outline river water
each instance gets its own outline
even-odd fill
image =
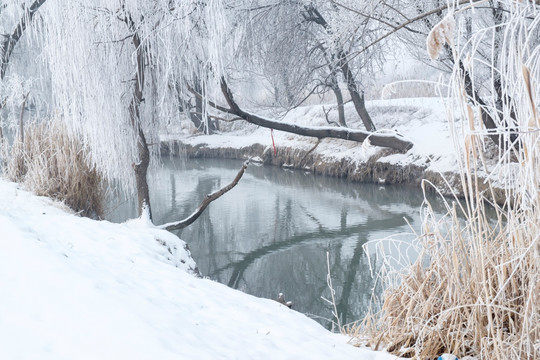
[[[282,292],[287,300],[293,301],[293,308],[312,317],[327,327],[331,328],[332,307],[320,297],[331,298],[328,282],[327,252],[329,257],[330,271],[338,314],[342,325],[360,319],[368,309],[372,295],[380,292],[380,287],[372,275],[381,264],[375,255],[377,244],[394,258],[389,264],[399,267],[416,255],[409,245],[413,238],[411,227],[416,230],[420,227],[420,206],[424,197],[419,190],[406,187],[351,183],[345,180],[321,176],[269,166],[250,165],[240,182],[235,188],[211,204],[196,222],[177,234],[187,242],[202,275],[255,296],[275,299]],[[242,162],[218,159],[194,159],[166,158],[163,165],[152,177],[150,183],[154,222],[159,224],[184,218],[191,214],[206,195],[229,183],[240,169]],[[121,221],[134,215],[134,204],[125,204],[108,216],[112,221]],[[377,239],[398,238],[399,242]]]

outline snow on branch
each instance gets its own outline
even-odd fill
[[[232,92],[228,86],[224,78],[221,78],[221,89],[229,107],[228,108],[210,103],[210,105],[223,112],[238,116],[248,122],[259,126],[291,133],[304,136],[314,137],[318,139],[327,138],[337,138],[361,143],[368,139],[372,145],[391,148],[402,152],[407,152],[414,144],[399,134],[385,134],[377,133],[356,129],[332,127],[331,126],[325,127],[301,126],[300,125],[287,123],[265,118],[259,116],[242,110],[233,98]]]
[[[231,183],[212,193],[205,196],[203,200],[196,210],[189,216],[181,221],[168,223],[157,227],[163,229],[170,231],[182,229],[188,226],[194,222],[204,211],[211,202],[217,199],[236,186],[243,175],[245,171],[249,164],[249,160],[244,163],[234,179]]]

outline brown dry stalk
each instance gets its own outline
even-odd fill
[[[68,132],[64,124],[59,119],[46,123],[36,123],[28,124],[26,128],[24,144],[16,139],[6,157],[5,175],[11,180],[23,183],[30,190],[38,195],[50,197],[62,201],[75,211],[84,216],[99,217],[103,211],[103,179],[96,169],[89,165],[87,152],[79,140]]]

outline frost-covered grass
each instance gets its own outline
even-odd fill
[[[440,218],[435,216],[428,202],[423,210],[425,221],[417,240],[421,257],[405,272],[384,268],[382,275],[388,281],[381,310],[365,320],[364,324],[351,330],[369,335],[371,346],[385,348],[393,353],[421,358],[434,358],[447,351],[460,357],[473,356],[483,359],[540,359],[540,119],[538,111],[540,62],[538,43],[535,36],[540,19],[534,6],[514,3],[508,5],[509,21],[501,25],[502,39],[497,45],[500,50],[490,63],[474,58],[475,53],[462,55],[455,47],[456,65],[463,55],[470,59],[465,68],[471,73],[482,71],[482,67],[490,68],[493,78],[487,77],[486,84],[493,84],[500,74],[503,83],[501,104],[493,102],[480,105],[467,97],[462,73],[457,64],[452,78],[453,99],[459,107],[459,122],[454,122],[454,115],[449,118],[459,165],[461,181],[465,194],[465,203],[447,201],[447,216]],[[487,133],[482,123],[482,111],[497,121],[499,134],[509,139],[511,134],[519,134],[519,143],[498,151],[497,164],[493,169],[486,166],[485,156]],[[491,185],[486,192],[479,189],[481,174],[488,174],[487,181],[498,179],[506,186],[506,203],[500,206],[492,204]],[[483,29],[471,41],[474,52],[481,41],[493,39],[489,29]],[[495,210],[496,220],[490,220],[487,215],[488,208]],[[493,86],[487,90],[494,94],[497,90]]]

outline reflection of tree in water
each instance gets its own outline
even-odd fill
[[[367,257],[361,245],[372,238],[371,232],[398,231],[406,225],[405,218],[412,222],[411,215],[422,201],[420,192],[405,195],[390,186],[382,190],[376,185],[351,184],[341,180],[287,171],[273,167],[256,167],[252,166],[234,191],[210,206],[193,225],[183,230],[181,237],[189,243],[202,274],[256,296],[275,298],[282,291],[288,300],[294,301],[296,310],[331,319],[331,309],[320,297],[328,298],[326,256],[326,250],[330,253],[331,269],[338,309],[342,323],[358,319],[368,307],[373,285]],[[199,162],[191,173],[188,161],[186,170],[170,170],[165,178],[169,178],[172,195],[165,205],[170,208],[162,212],[164,221],[187,217],[207,194],[219,187],[222,176],[225,183],[237,170],[239,162],[220,161],[208,161],[210,166],[201,171]],[[196,186],[182,196],[182,201],[176,201],[177,186],[173,180],[196,175]],[[313,199],[328,199],[328,203],[317,203],[318,209],[311,208],[309,201]],[[321,205],[331,213],[331,218],[321,210]],[[235,203],[226,208],[225,203]]]
[[[325,250],[331,253],[332,274],[339,301],[337,305],[342,322],[357,319],[368,308],[373,282],[370,274],[368,260],[362,246],[366,241],[370,231],[387,230],[406,225],[405,219],[411,220],[405,213],[403,216],[380,220],[369,221],[365,224],[347,226],[332,230],[321,228],[316,231],[281,238],[277,242],[258,248],[243,256],[241,260],[233,262],[215,270],[211,275],[233,288],[243,288],[242,283],[248,281],[244,275],[250,268],[255,275],[252,280],[257,284],[257,292],[248,284],[244,284],[245,289],[260,296],[274,298],[278,292],[283,292],[295,302],[295,308],[301,311],[314,312],[315,308],[317,314],[324,314],[329,317],[330,313],[321,299],[323,295],[327,297]],[[358,234],[351,260],[341,259],[343,240],[353,233]],[[310,243],[312,241],[319,243],[318,251],[296,251],[294,256],[272,256],[278,253],[287,251]],[[268,282],[268,271],[272,272],[277,281]],[[272,257],[271,261],[256,267],[265,257]],[[228,282],[221,276],[227,269],[230,276]],[[354,291],[355,286],[362,289]],[[326,249],[323,243],[329,243]],[[261,288],[261,283],[267,286]],[[281,272],[281,276],[274,275]]]
[[[171,171],[170,177],[171,199],[171,206],[166,212],[160,213],[160,217],[164,219],[169,219],[162,222],[185,218],[191,214],[195,209],[197,205],[203,201],[205,195],[210,193],[221,186],[221,177],[217,176],[204,176],[198,177],[195,189],[189,193],[185,201],[182,202],[181,206],[177,205],[177,193],[175,177],[175,171]],[[184,234],[189,233],[188,238],[193,239],[206,239],[207,242],[206,247],[208,254],[204,257],[196,258],[199,267],[204,268],[214,268],[218,266],[217,260],[218,256],[216,253],[217,248],[215,243],[216,237],[211,215],[208,210],[200,216],[196,222],[189,227],[189,232],[184,230]],[[178,235],[182,238],[182,231],[177,231]]]

